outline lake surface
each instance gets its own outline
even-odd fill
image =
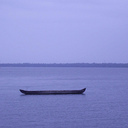
[[[48,68],[44,67],[40,68],[33,67],[21,68],[13,68],[0,68],[0,128],[128,128],[128,68]],[[84,94],[76,95],[24,95],[19,92],[19,89],[34,90],[71,89],[81,89],[86,87],[87,89]]]

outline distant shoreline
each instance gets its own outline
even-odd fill
[[[51,64],[45,63],[2,63],[1,62],[0,67],[84,67],[82,68],[87,67],[105,67],[120,68],[128,68],[128,63],[49,63]]]

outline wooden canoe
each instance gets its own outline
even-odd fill
[[[26,95],[44,95],[57,94],[82,94],[86,89],[85,87],[84,89],[78,90],[50,90],[36,91],[29,91],[20,89],[20,92]]]

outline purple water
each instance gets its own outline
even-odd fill
[[[27,67],[29,68],[0,68],[0,128],[55,128],[127,128],[128,126],[128,78],[128,68],[33,68]],[[33,90],[62,89],[81,89],[85,87],[87,88],[86,92],[82,95],[26,95],[20,94],[19,89]]]

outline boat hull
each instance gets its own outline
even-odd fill
[[[86,89],[85,87],[84,89],[78,90],[51,90],[37,91],[28,91],[20,89],[20,92],[26,95],[49,95],[54,94],[52,95],[61,94],[82,94]]]

